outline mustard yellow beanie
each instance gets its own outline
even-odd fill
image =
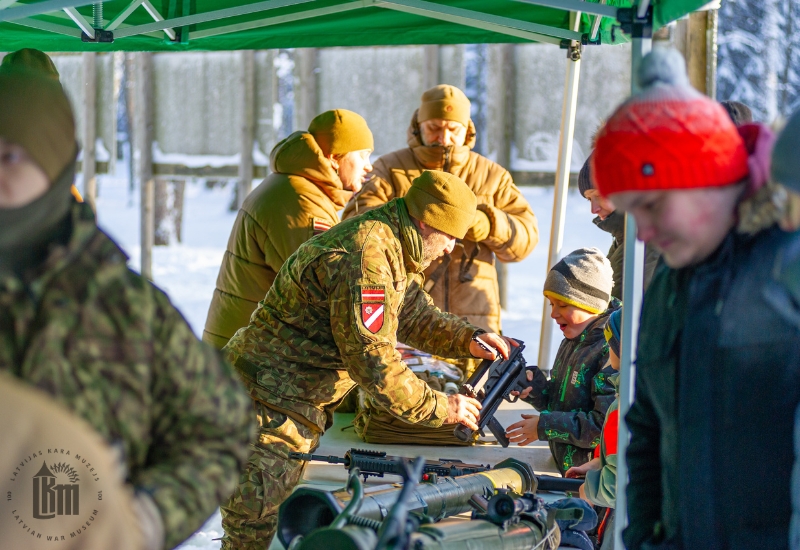
[[[433,119],[443,119],[458,122],[468,128],[470,117],[470,102],[465,93],[453,85],[438,85],[424,92],[422,96],[422,102],[418,112],[418,123]]]
[[[325,156],[343,154],[355,151],[374,149],[374,142],[372,133],[368,127],[366,120],[355,112],[343,109],[328,110],[311,120],[308,130],[313,136]]]
[[[465,182],[458,177],[446,172],[429,170],[424,172],[413,181],[412,185],[405,196],[406,205],[410,215],[414,218],[436,229],[459,239],[463,238],[473,223],[476,215],[477,199],[475,195]]]

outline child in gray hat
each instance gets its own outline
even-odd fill
[[[544,286],[544,294],[552,306],[551,316],[563,332],[564,339],[559,347],[549,381],[541,370],[531,369],[531,386],[519,396],[539,411],[539,415],[522,415],[522,420],[508,427],[507,432],[510,441],[522,446],[537,440],[548,441],[557,466],[563,475],[570,467],[582,465],[591,459],[593,449],[599,444],[603,423],[607,410],[615,398],[615,387],[607,380],[615,371],[608,365],[609,349],[604,332],[609,315],[622,304],[611,296],[612,270],[609,261],[601,251],[595,248],[582,248],[571,253],[556,264],[549,272]]]

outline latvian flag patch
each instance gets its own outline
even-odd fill
[[[330,222],[317,218],[313,218],[313,234],[315,236],[328,230],[333,226]]]
[[[366,329],[375,334],[382,328],[384,320],[385,302],[385,289],[382,287],[361,287],[361,319]]]

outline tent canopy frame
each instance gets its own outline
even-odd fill
[[[525,0],[263,0],[252,2],[245,0],[46,0],[38,1],[0,0],[0,36],[8,29],[10,49],[23,41],[26,33],[30,33],[29,46],[49,51],[184,51],[188,49],[260,49],[272,47],[321,47],[327,45],[391,45],[427,43],[431,39],[419,35],[386,37],[385,29],[363,32],[363,21],[395,21],[385,12],[400,12],[412,17],[399,19],[403,31],[425,21],[434,43],[503,42],[543,42],[569,47],[569,42],[594,43],[615,43],[627,40],[622,32],[615,32],[616,21],[631,20],[631,0]],[[302,22],[310,23],[315,29],[322,25],[330,37],[296,36],[285,33],[277,37],[269,31],[253,34],[258,29]],[[703,0],[661,0],[660,18],[677,17],[699,7]],[[239,33],[245,33],[241,40],[247,47],[219,43],[220,37],[239,39]],[[569,22],[569,13],[585,14],[583,21],[573,29]],[[471,39],[466,33],[468,28],[483,32]],[[358,25],[358,33],[345,34],[350,24]],[[280,43],[257,44],[262,36]],[[642,15],[642,6],[649,6],[649,2],[636,4]],[[111,15],[109,20],[103,19],[103,9]],[[89,7],[94,8],[93,17],[86,14]],[[55,41],[53,35],[63,37]],[[659,13],[654,18],[658,24]]]

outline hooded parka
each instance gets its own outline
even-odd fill
[[[251,315],[272,285],[282,264],[303,242],[337,224],[339,220],[337,212],[345,206],[350,193],[344,190],[340,179],[311,134],[306,132],[295,132],[275,146],[270,156],[271,174],[246,198],[236,218],[218,276],[202,339],[220,350],[238,329],[249,324]]]
[[[394,198],[404,196],[414,180],[425,170],[442,170],[453,174],[464,180],[478,198],[478,207],[488,218],[491,226],[487,236],[478,242],[470,240],[471,231],[450,256],[436,261],[425,271],[426,281],[425,288],[440,309],[468,319],[472,323],[488,331],[499,332],[501,328],[499,294],[495,258],[505,262],[521,261],[531,253],[539,240],[537,220],[529,205],[513,182],[510,173],[499,165],[471,150],[475,144],[475,127],[470,121],[464,146],[426,146],[422,143],[416,111],[408,128],[407,140],[409,147],[382,156],[375,162],[371,178],[357,196],[347,206],[343,215],[345,219],[381,206]],[[449,262],[443,274],[439,268],[443,262]]]

